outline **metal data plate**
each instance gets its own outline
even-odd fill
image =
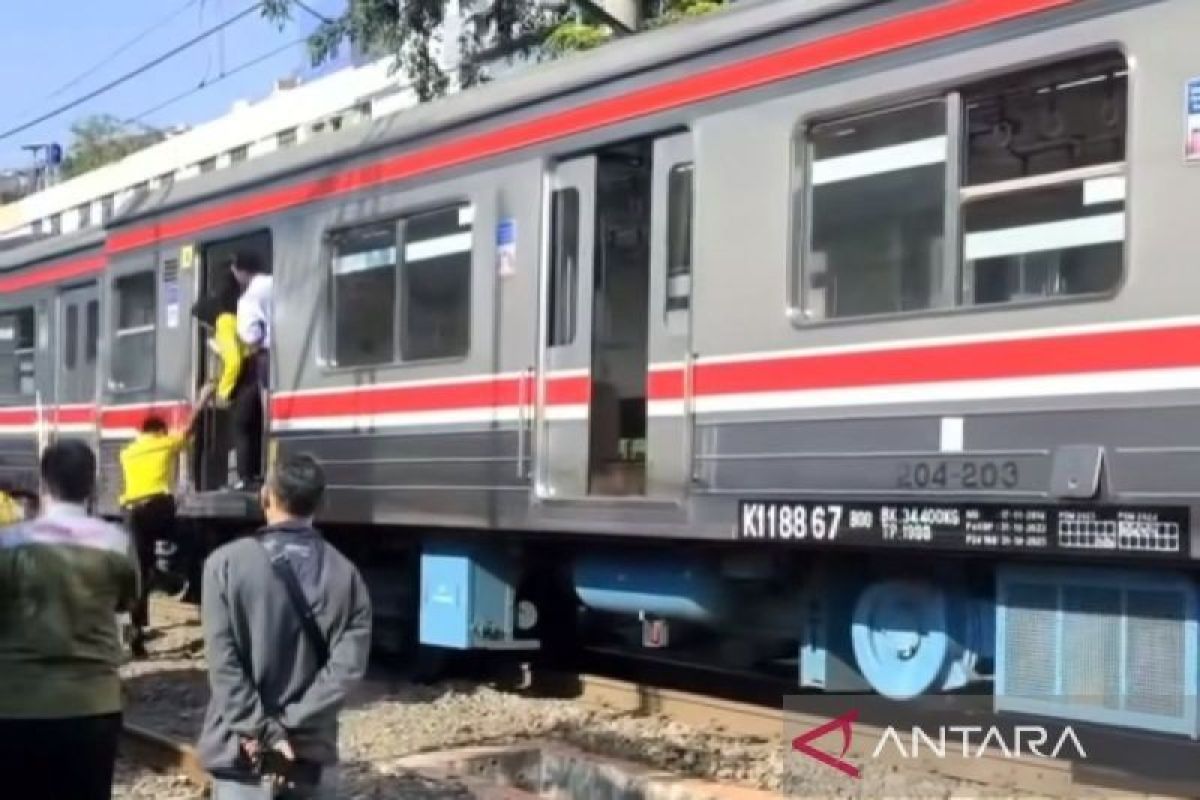
[[[1083,507],[973,503],[946,504],[903,502],[836,502],[773,500],[740,500],[735,535],[736,539],[771,545],[818,547],[861,546],[867,545],[917,549],[1041,553],[1065,555],[1187,559],[1191,552],[1188,507],[1098,506]]]

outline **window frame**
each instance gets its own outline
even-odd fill
[[[19,390],[11,393],[0,390],[0,405],[21,405],[37,397],[39,373],[39,327],[41,323],[41,311],[40,304],[36,302],[28,302],[0,308],[0,318],[9,317],[18,317],[24,312],[30,313],[32,320],[32,341],[30,347],[14,347],[13,351],[16,387]],[[20,368],[20,357],[27,354],[31,359],[33,370],[33,392],[23,393],[19,391],[21,375]],[[19,322],[16,332],[19,338]]]
[[[324,279],[323,325],[319,362],[323,374],[335,375],[401,367],[417,367],[464,362],[471,357],[474,343],[474,307],[479,235],[478,221],[479,203],[473,198],[463,194],[449,199],[442,199],[414,205],[399,212],[370,216],[356,222],[329,228],[322,235],[322,258]],[[470,264],[468,274],[467,303],[468,309],[466,346],[462,354],[423,359],[403,359],[401,345],[403,323],[401,316],[406,222],[414,217],[465,207],[472,208]],[[395,232],[396,262],[393,266],[395,289],[393,313],[393,356],[391,360],[361,365],[339,365],[336,360],[336,277],[333,271],[337,237],[357,230],[390,224]]]
[[[399,265],[402,247],[400,222],[398,218],[387,217],[370,222],[365,222],[328,231],[324,235],[323,259],[326,266],[325,334],[322,338],[322,360],[327,371],[344,372],[354,372],[391,366],[399,363],[398,303],[399,293]],[[395,262],[391,267],[393,280],[393,297],[391,343],[391,359],[366,364],[352,365],[340,364],[337,360],[337,277],[334,268],[339,237],[370,228],[381,228],[389,225],[393,234],[393,245],[397,252]]]
[[[106,373],[106,388],[111,395],[129,395],[153,390],[157,381],[157,345],[159,325],[158,312],[158,304],[160,292],[158,270],[154,268],[143,268],[112,275],[109,291],[112,302],[109,317],[110,346]],[[117,386],[114,381],[113,368],[118,344],[123,337],[145,333],[150,333],[152,337],[152,358],[148,381],[145,385],[129,386]],[[145,275],[151,276],[153,295],[152,305],[153,309],[151,324],[124,329],[118,327],[122,308],[119,284],[123,281]]]
[[[1078,50],[1050,54],[1033,61],[1007,64],[980,77],[965,76],[951,83],[938,84],[876,99],[802,114],[793,128],[790,140],[789,259],[787,274],[787,317],[796,329],[875,323],[1108,302],[1122,294],[1129,277],[1130,261],[1131,178],[1129,143],[1131,139],[1134,75],[1127,49],[1113,43],[1104,43]],[[945,210],[942,275],[943,304],[932,308],[813,319],[808,310],[809,291],[810,241],[812,230],[811,130],[818,125],[882,114],[930,102],[945,102],[947,117],[947,146]],[[1119,276],[1110,290],[981,304],[965,303],[964,217],[967,204],[978,197],[997,197],[1022,191],[1004,192],[1002,184],[1067,185],[1071,175],[1092,171],[1095,177],[1122,177],[1125,182],[1125,228]],[[1126,87],[1124,133],[1126,148],[1124,161],[1088,166],[1009,181],[998,181],[975,187],[964,186],[963,179],[966,152],[963,147],[966,118],[962,100],[963,90],[974,84],[1106,56],[1124,60]]]
[[[62,356],[64,370],[73,371],[79,366],[80,315],[77,303],[68,302],[64,311],[63,342]]]
[[[550,212],[547,293],[547,320],[544,345],[547,349],[574,346],[578,335],[580,255],[583,243],[581,235],[583,203],[579,187],[572,185],[550,190]],[[562,247],[569,241],[573,246],[569,254],[573,259],[573,268],[568,272],[564,258],[569,253]],[[569,228],[564,225],[567,202],[567,198],[573,198]],[[565,289],[562,280],[567,277],[571,278]]]
[[[84,310],[84,349],[83,366],[88,367],[95,367],[99,360],[99,345],[102,334],[102,328],[101,305],[98,297],[93,297],[86,302]]]

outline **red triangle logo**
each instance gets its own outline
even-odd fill
[[[806,732],[792,740],[792,749],[817,761],[840,771],[853,778],[860,778],[860,769],[843,759],[848,751],[852,740],[852,723],[857,720],[858,710],[851,710],[846,713]],[[840,754],[835,756],[814,747],[809,743],[835,730],[841,730],[843,746]]]

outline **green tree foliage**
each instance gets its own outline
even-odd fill
[[[465,17],[458,44],[464,61],[456,66],[456,75],[450,75],[438,64],[437,50],[445,41],[444,0],[349,0],[344,14],[321,24],[308,43],[315,64],[336,57],[342,46],[349,45],[357,51],[376,55],[395,54],[393,70],[403,72],[421,101],[444,95],[455,78],[464,88],[487,79],[481,65],[488,53],[552,58],[571,52],[593,49],[613,39],[613,30],[596,14],[588,12],[587,5],[557,7],[534,0],[459,0]],[[657,27],[716,10],[732,0],[652,0],[645,3],[643,28]],[[297,0],[264,0],[263,15],[272,21],[281,22],[289,18]]]
[[[73,177],[114,162],[163,140],[166,136],[163,132],[149,127],[127,123],[114,116],[101,114],[81,119],[71,126],[72,140],[64,157],[61,169],[64,178]]]

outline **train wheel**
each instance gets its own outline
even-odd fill
[[[862,592],[855,606],[853,617],[852,644],[859,671],[877,693],[893,699],[910,699],[930,691],[944,673],[954,642],[947,629],[949,619],[948,598],[941,588],[922,581],[888,580],[873,584]]]

